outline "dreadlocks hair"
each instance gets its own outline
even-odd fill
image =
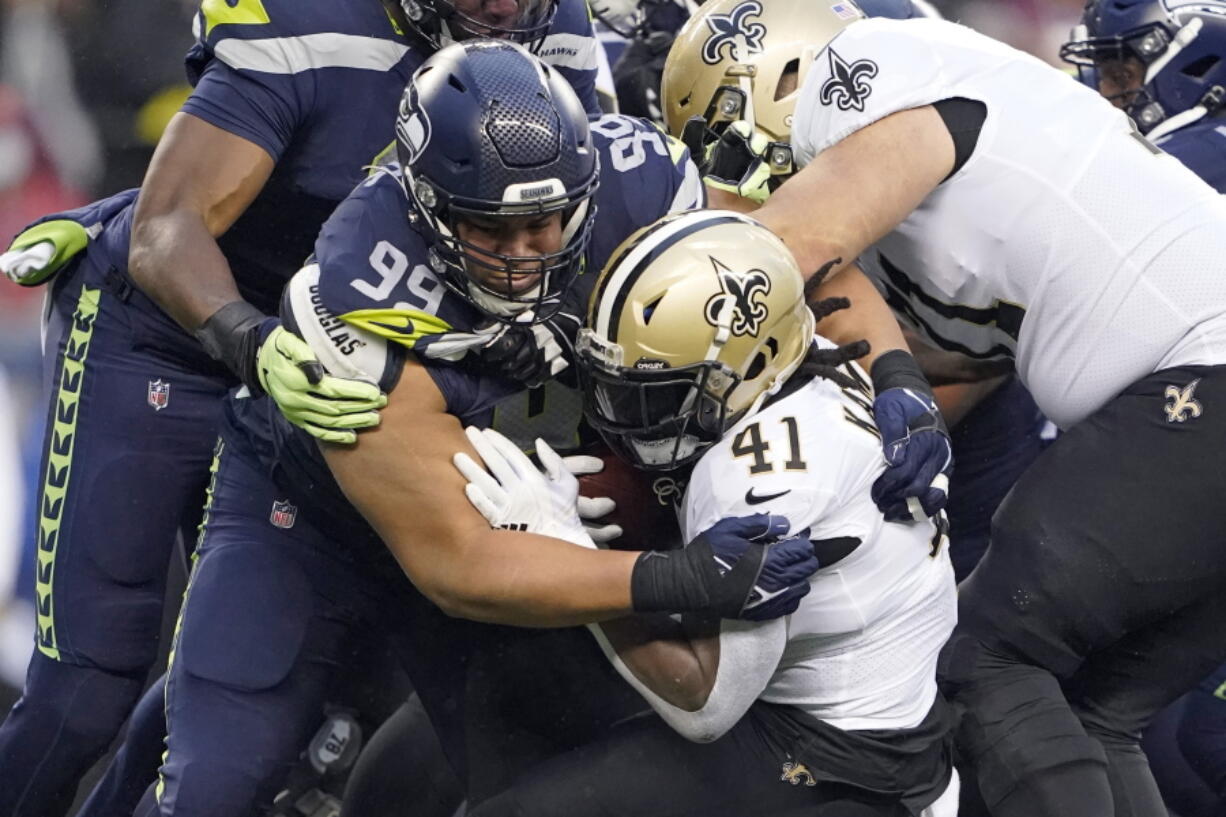
[[[804,292],[806,299],[812,299],[816,292],[833,268],[843,263],[842,257],[837,257],[822,265],[805,283]]]
[[[838,368],[868,354],[872,348],[866,340],[861,339],[832,349],[811,349],[800,367],[801,372],[829,380],[844,388],[859,389],[862,385]],[[850,307],[850,300],[845,297],[830,297],[809,302],[809,307],[818,322],[833,313]],[[811,299],[832,270],[843,262],[839,256],[823,264],[805,284],[805,297]]]

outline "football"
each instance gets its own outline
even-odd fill
[[[659,473],[639,471],[607,449],[591,452],[604,462],[604,469],[598,473],[579,477],[581,495],[589,497],[610,497],[616,504],[615,510],[597,522],[605,524],[619,524],[623,529],[623,535],[609,543],[609,547],[622,550],[670,549],[681,545],[679,525],[676,510],[679,505],[683,488],[672,477]]]

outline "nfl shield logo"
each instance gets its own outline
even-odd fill
[[[285,529],[292,528],[295,522],[296,516],[296,507],[292,505],[289,501],[274,501],[270,517],[270,521],[274,526]]]
[[[159,379],[148,383],[147,399],[148,405],[159,411],[168,405],[170,389],[170,384]]]

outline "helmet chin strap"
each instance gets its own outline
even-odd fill
[[[561,239],[563,248],[567,246],[583,222],[589,208],[590,200],[585,197],[575,209],[563,228]]]
[[[1203,103],[1164,120],[1149,131],[1145,136],[1151,141],[1155,141],[1203,118],[1208,114],[1208,109]]]

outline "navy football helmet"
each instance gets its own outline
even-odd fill
[[[516,44],[484,38],[455,44],[440,51],[417,70],[402,97],[396,128],[398,158],[410,206],[408,217],[429,246],[429,263],[446,285],[489,316],[509,323],[531,308],[535,322],[552,316],[583,264],[596,208],[591,199],[598,186],[598,159],[584,108],[567,82],[548,66]],[[532,216],[557,212],[562,216],[562,247],[551,254],[529,257],[500,254],[461,240],[456,223],[468,216],[483,219]],[[540,280],[527,292],[517,291],[515,278],[539,272]]]
[[[1226,99],[1226,3],[1221,0],[1088,0],[1081,23],[1060,51],[1061,58],[1079,67],[1087,84],[1097,85],[1096,65],[1103,62],[1136,59],[1144,68],[1141,87],[1109,96],[1131,116],[1140,130],[1155,139],[1217,111]]]
[[[433,52],[454,42],[476,37],[487,37],[503,39],[525,45],[535,54],[554,21],[560,0],[518,0],[518,15],[514,21],[498,24],[477,18],[461,10],[454,0],[400,0],[400,6],[410,27]]]

